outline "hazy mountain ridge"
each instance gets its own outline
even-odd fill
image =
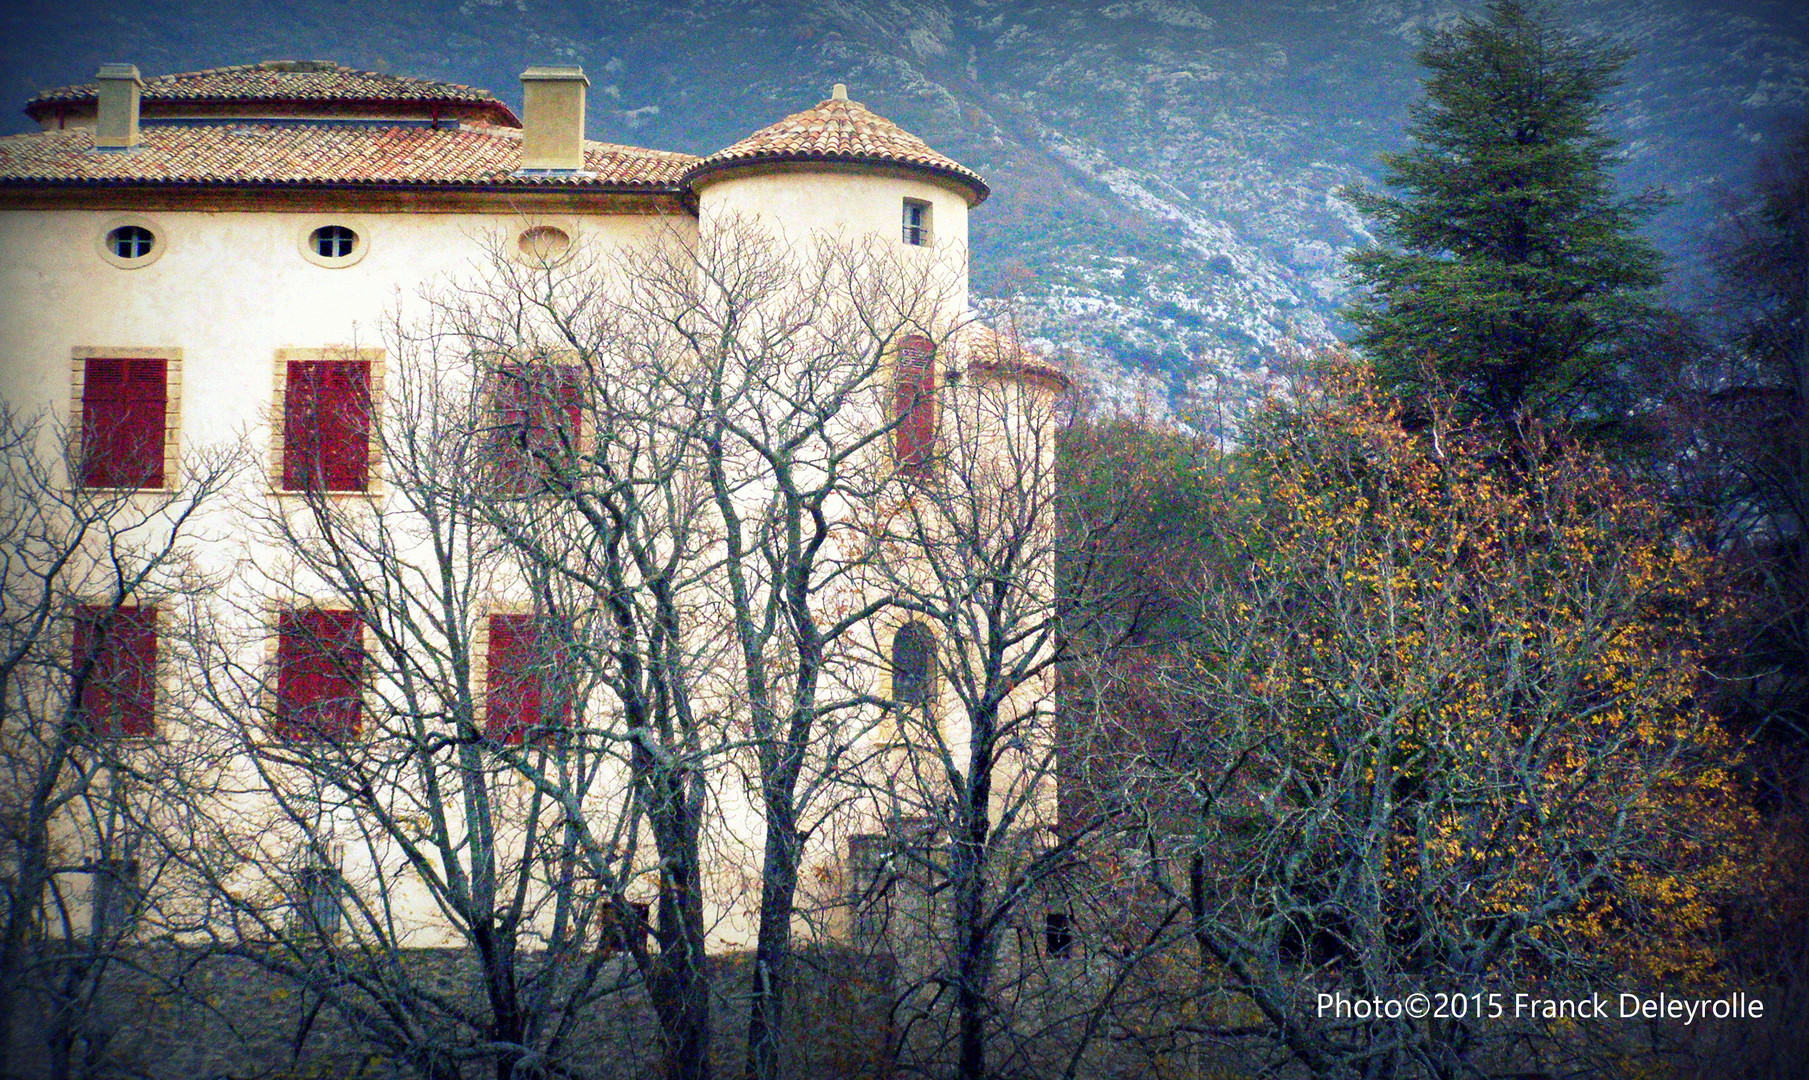
[[[378,16],[346,0],[306,9],[149,0],[131,7],[89,4],[17,9],[0,23],[10,35],[6,85],[19,103],[39,87],[83,79],[103,60],[132,60],[149,74],[273,58],[318,58],[481,85],[518,102],[518,73],[528,62],[579,61],[592,76],[591,135],[607,140],[706,153],[827,95],[830,82],[848,81],[852,94],[988,177],[997,194],[972,218],[977,290],[1051,340],[1087,345],[1174,388],[1202,369],[1259,366],[1286,339],[1323,340],[1335,333],[1344,250],[1368,239],[1361,222],[1333,193],[1344,184],[1374,178],[1378,151],[1398,147],[1407,105],[1417,97],[1416,36],[1479,6],[1434,0],[1290,0],[1254,5],[1191,0],[1116,0],[1095,4],[1045,0],[766,0],[571,4],[534,0],[393,5]],[[1736,186],[1788,116],[1809,106],[1809,18],[1784,2],[1733,0],[1702,8],[1685,1],[1578,0],[1563,7],[1576,30],[1618,38],[1642,50],[1614,102],[1613,131],[1627,143],[1626,187],[1665,184],[1680,200],[1654,227],[1672,257],[1688,259],[1721,191]]]

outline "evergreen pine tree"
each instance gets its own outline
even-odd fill
[[[1408,133],[1414,145],[1404,153],[1382,155],[1391,195],[1356,187],[1343,195],[1378,223],[1385,246],[1371,246],[1349,256],[1365,295],[1346,311],[1359,330],[1355,340],[1390,387],[1405,395],[1436,388],[1450,395],[1465,415],[1509,424],[1522,415],[1568,418],[1599,429],[1612,426],[1626,414],[1613,391],[1641,327],[1655,314],[1650,292],[1662,281],[1662,256],[1635,230],[1663,201],[1657,194],[1617,198],[1609,174],[1617,144],[1599,132],[1604,103],[1631,51],[1566,33],[1544,6],[1506,0],[1490,5],[1489,15],[1428,36],[1417,59],[1428,69],[1425,100],[1412,106]]]

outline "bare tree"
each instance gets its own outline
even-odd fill
[[[607,611],[510,545],[500,519],[535,520],[544,469],[516,453],[527,415],[552,424],[532,432],[536,451],[573,434],[561,396],[567,367],[495,361],[431,338],[400,344],[379,387],[370,352],[349,348],[290,363],[294,381],[352,374],[350,415],[327,415],[304,391],[278,422],[286,437],[350,438],[369,475],[332,476],[332,447],[287,448],[269,467],[279,494],[245,493],[239,511],[250,528],[234,590],[214,612],[220,631],[195,660],[207,707],[190,718],[190,741],[217,763],[209,778],[190,775],[188,841],[176,853],[212,914],[200,925],[213,953],[248,960],[302,988],[306,1001],[291,1047],[298,1057],[322,1009],[373,1052],[435,1077],[465,1076],[476,1065],[501,1078],[589,1074],[602,1008],[640,980],[616,958],[625,950],[647,961],[632,893],[635,874],[652,872],[639,850],[636,810],[621,780],[627,741],[595,700]],[[633,1046],[625,1030],[606,1055],[618,1059]],[[498,407],[521,414],[499,424]]]
[[[767,1080],[786,1074],[786,1017],[800,869],[806,844],[844,794],[877,701],[865,643],[871,620],[890,605],[890,594],[863,587],[876,552],[856,531],[851,515],[880,495],[895,467],[887,440],[907,418],[891,409],[885,375],[909,337],[950,330],[943,315],[953,291],[948,260],[901,258],[894,246],[855,247],[818,238],[790,251],[743,221],[714,227],[699,249],[637,277],[638,310],[654,317],[641,333],[668,346],[659,368],[696,376],[703,391],[695,418],[722,545],[722,584],[736,652],[726,663],[740,675],[728,710],[744,728],[754,758],[763,833],[762,884],[749,1014],[747,1076]]]
[[[749,1073],[774,1077],[788,1067],[785,1007],[796,920],[800,870],[811,837],[855,796],[849,773],[882,701],[873,688],[868,622],[891,601],[858,571],[877,556],[850,519],[892,476],[893,390],[884,377],[902,337],[946,331],[947,260],[908,261],[820,236],[792,244],[741,222],[715,222],[702,240],[623,251],[582,244],[552,260],[496,258],[394,322],[389,380],[374,409],[383,498],[350,498],[285,476],[296,493],[248,507],[274,553],[238,622],[278,638],[276,689],[256,641],[223,644],[209,660],[217,717],[256,719],[225,724],[257,786],[276,793],[263,817],[217,837],[207,878],[253,924],[257,941],[281,938],[274,898],[305,909],[268,856],[260,886],[237,884],[270,834],[287,833],[308,865],[331,869],[362,845],[363,881],[345,872],[346,919],[275,953],[259,946],[260,961],[306,983],[386,1051],[448,1075],[469,1059],[495,1060],[499,1075],[538,1075],[566,1047],[573,1010],[599,983],[592,969],[556,1007],[520,972],[523,941],[531,937],[545,979],[591,927],[650,924],[652,943],[623,934],[663,1034],[666,1076],[707,1076],[711,1030],[708,851],[763,836],[748,1041]],[[543,709],[569,708],[545,741],[495,747],[495,616],[485,613],[499,598],[514,603],[540,634]],[[403,952],[425,931],[402,914],[434,909],[484,973],[485,1009],[463,1012],[404,976]],[[283,651],[341,656],[336,678],[360,711],[320,732],[298,732],[280,687]],[[490,620],[488,701],[479,675],[485,620]],[[368,976],[346,981],[350,952]],[[270,596],[280,613],[257,617]]]
[[[1587,451],[1529,431],[1525,472],[1498,469],[1506,453],[1486,436],[1443,424],[1414,435],[1370,392],[1360,369],[1333,361],[1260,413],[1199,545],[1196,610],[1185,642],[1133,672],[1159,716],[1119,709],[1099,741],[1111,749],[1094,776],[1118,778],[1118,797],[1142,806],[1146,923],[1183,902],[1188,915],[1173,950],[1194,962],[1172,968],[1172,1010],[1145,1012],[1146,1031],[1184,1039],[1215,1067],[1271,1067],[1282,1060],[1320,1076],[1491,1076],[1598,1066],[1639,1051],[1606,1026],[1555,1027],[1513,997],[1534,984],[1551,997],[1710,980],[1718,959],[1711,914],[1743,889],[1754,817],[1731,773],[1737,757],[1720,725],[1700,707],[1704,636],[1718,596],[1706,554],[1672,541],[1685,533],[1657,493]],[[1425,993],[1429,1016],[1403,1011],[1412,993]]]
[[[897,748],[877,793],[881,816],[894,824],[891,863],[901,880],[913,883],[915,911],[900,899],[896,918],[907,925],[901,951],[899,1052],[913,1069],[946,1069],[963,1078],[1073,1071],[1094,1028],[1085,1022],[1097,991],[1058,961],[1078,949],[1067,896],[1086,864],[1080,855],[1107,813],[1057,829],[1056,665],[1073,660],[1077,642],[1110,640],[1106,613],[1114,601],[1096,585],[1099,530],[1114,524],[1115,514],[1063,517],[1055,450],[1067,379],[1008,335],[976,334],[944,360],[949,387],[939,396],[936,450],[918,467],[902,473],[868,516],[885,555],[885,587],[894,597],[896,627],[883,647],[892,673],[890,712]],[[1058,549],[1069,551],[1058,579]]]
[[[112,967],[134,962],[126,947],[135,935],[141,897],[160,871],[156,845],[146,832],[143,772],[156,772],[154,737],[178,703],[158,648],[180,639],[187,606],[208,588],[195,559],[200,524],[235,472],[232,454],[187,447],[178,473],[157,487],[97,487],[86,483],[84,436],[0,407],[0,818],[5,846],[0,856],[0,886],[6,899],[0,935],[0,1072],[7,1072],[12,1052],[43,1053],[48,1076],[84,1076],[105,1054],[106,1031],[95,1021],[94,1006]]]

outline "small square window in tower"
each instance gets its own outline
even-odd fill
[[[294,491],[362,491],[368,488],[371,420],[370,362],[359,360],[296,360],[287,362],[283,427],[283,489]]]
[[[166,360],[147,358],[104,358],[84,360],[82,399],[82,474],[84,486],[102,488],[160,488],[165,482],[166,413],[168,401]]]
[[[903,201],[903,243],[913,246],[925,246],[931,243],[931,206],[928,202],[908,198]]]
[[[557,469],[557,463],[577,450],[582,416],[582,394],[579,368],[568,365],[522,364],[497,369],[492,397],[495,416],[493,431],[495,474],[498,488],[506,494],[524,494],[539,488]]]
[[[106,737],[148,737],[154,732],[157,649],[157,609],[153,607],[125,607],[114,609],[85,605],[75,614],[71,668],[77,715],[85,732]]]
[[[919,336],[904,338],[898,345],[894,379],[894,406],[896,455],[900,470],[909,473],[921,474],[930,471],[936,431],[934,391],[936,384],[935,349],[929,339]]]
[[[485,735],[489,740],[506,745],[520,745],[531,731],[542,735],[570,722],[570,703],[562,703],[555,717],[552,709],[557,691],[554,676],[558,666],[555,643],[542,618],[528,614],[494,614],[488,617],[487,692],[485,707]]]
[[[364,654],[362,643],[363,622],[355,611],[303,609],[283,612],[279,617],[277,651],[277,679],[274,734],[280,739],[293,742],[332,741],[355,738],[359,732]]]

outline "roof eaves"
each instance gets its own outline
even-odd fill
[[[251,190],[275,188],[290,190],[368,190],[401,191],[438,190],[497,193],[550,188],[576,188],[597,193],[640,193],[684,197],[689,190],[682,182],[630,181],[611,181],[598,183],[550,182],[538,177],[500,183],[494,180],[402,180],[391,178],[363,180],[352,178],[332,179],[151,178],[24,176],[0,177],[0,187],[133,188],[205,188],[215,190]]]
[[[814,162],[856,164],[902,169],[928,173],[945,178],[972,192],[974,197],[969,206],[977,206],[990,195],[990,188],[979,175],[961,166],[953,167],[901,157],[831,151],[780,150],[776,151],[740,153],[733,156],[706,158],[686,172],[683,180],[688,184],[722,173],[748,167],[793,162],[809,163]]]

